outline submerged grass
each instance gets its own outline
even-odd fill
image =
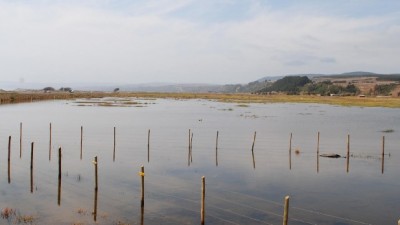
[[[175,99],[203,99],[214,100],[222,102],[226,102],[237,103],[239,107],[243,107],[248,103],[314,103],[347,106],[372,107],[377,107],[400,108],[400,98],[396,97],[383,98],[371,97],[341,96],[337,96],[333,97],[327,96],[297,95],[286,95],[282,94],[274,95],[235,94],[203,93],[160,93],[138,92],[122,92],[118,93],[102,92],[79,92],[71,93],[55,92],[51,93],[33,92],[0,92],[0,104],[10,103],[27,102],[44,100],[63,99],[94,98],[102,98],[106,97],[117,98],[124,98],[133,97],[145,99],[170,98]]]

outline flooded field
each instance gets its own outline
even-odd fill
[[[357,224],[396,224],[400,216],[400,200],[398,196],[400,188],[400,109],[344,107],[316,104],[246,104],[224,103],[202,100],[145,99],[127,98],[121,99],[82,99],[74,101],[54,101],[8,105],[1,105],[0,152],[0,206],[2,213],[0,224],[63,224],[67,225],[110,224],[200,224],[201,176],[206,178],[205,224],[282,224],[283,204],[285,195],[290,195],[289,224],[329,224],[334,225]],[[145,192],[144,209],[141,208],[141,177],[139,173],[142,164],[145,169]],[[319,131],[320,135],[319,154],[333,153],[340,154],[340,158],[317,157],[317,135]],[[98,191],[95,195],[95,166],[92,161],[98,156]],[[59,180],[58,147],[62,147],[62,172]],[[350,158],[346,159],[348,134],[350,137]],[[31,142],[34,142],[33,167],[31,174]],[[385,155],[382,161],[382,139],[385,135]],[[11,139],[10,163],[8,163],[8,147],[9,135]],[[192,141],[192,156],[188,161],[190,137]],[[22,123],[22,145],[20,158],[20,123]],[[83,135],[81,159],[81,126]],[[292,132],[291,155],[289,140]],[[218,149],[216,141],[218,131]],[[252,152],[255,131],[256,135]]]

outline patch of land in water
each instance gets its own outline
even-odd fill
[[[0,103],[2,104],[51,100],[66,99],[99,98],[110,97],[121,98],[132,97],[150,99],[162,98],[185,99],[200,99],[213,100],[223,102],[229,102],[241,104],[252,103],[314,103],[347,106],[372,107],[379,107],[400,108],[400,97],[386,97],[388,98],[372,97],[344,96],[336,96],[332,97],[328,96],[300,95],[287,95],[283,94],[271,95],[266,95],[244,94],[240,93],[236,94],[202,93],[161,93],[139,92],[120,92],[116,93],[106,92],[73,92],[75,93],[61,92],[57,92],[48,93],[38,92],[0,92]]]

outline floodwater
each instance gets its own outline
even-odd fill
[[[289,224],[396,224],[400,216],[400,109],[344,107],[317,104],[249,104],[243,105],[201,100],[147,99],[85,99],[76,101],[54,101],[8,105],[1,105],[0,152],[0,206],[2,213],[0,224],[133,224],[200,224],[201,177],[206,176],[205,224],[282,224],[283,204],[286,195],[290,195]],[[317,158],[317,132],[320,132],[319,154],[334,153],[347,156],[347,135],[350,134],[350,148],[349,167],[346,158]],[[145,190],[144,209],[141,208],[141,177],[138,173],[142,164],[145,170]],[[98,193],[95,192],[95,166],[93,161],[98,155]],[[58,147],[62,148],[62,172],[59,180]],[[188,161],[189,145],[189,128],[192,133],[192,159]],[[11,135],[11,148],[10,167],[8,167],[8,141]],[[31,143],[34,142],[33,169],[31,174]],[[20,158],[20,125],[22,121],[22,157]],[[83,129],[82,159],[80,159],[81,125]],[[382,136],[385,136],[385,155],[382,161]],[[292,132],[291,154],[289,154],[289,139]],[[148,153],[148,132],[150,128],[150,141]],[[216,138],[218,130],[218,148],[216,151]],[[114,156],[114,126],[115,130],[115,161]],[[254,131],[256,137],[252,153]],[[50,145],[50,122],[52,129]]]

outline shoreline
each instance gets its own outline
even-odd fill
[[[124,97],[153,98],[164,98],[187,99],[199,99],[214,100],[222,102],[241,103],[309,103],[326,104],[344,106],[371,107],[400,108],[400,97],[384,97],[368,96],[364,97],[352,96],[325,96],[303,95],[287,95],[283,94],[269,95],[258,95],[246,93],[167,93],[145,92],[120,92],[116,93],[110,92],[82,92],[78,91],[73,93],[63,92],[51,92],[47,93],[41,92],[0,92],[0,104],[9,104],[50,100],[63,100],[83,98]]]

